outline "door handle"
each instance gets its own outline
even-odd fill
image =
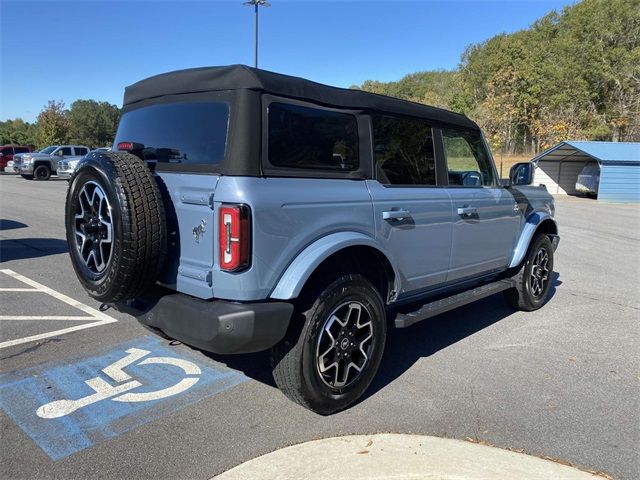
[[[477,208],[468,206],[464,206],[457,209],[457,214],[460,216],[465,217],[469,217],[475,215],[477,215],[478,211]]]
[[[383,211],[382,213],[383,219],[386,220],[400,220],[405,219],[410,217],[410,213],[408,210],[400,209],[401,210]]]

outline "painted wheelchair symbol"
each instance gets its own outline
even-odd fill
[[[199,377],[186,377],[174,385],[160,390],[141,393],[124,393],[143,385],[122,370],[123,368],[136,362],[152,352],[135,348],[126,349],[127,356],[102,369],[102,371],[120,385],[114,386],[97,376],[84,382],[93,389],[95,393],[76,400],[67,399],[50,402],[38,408],[36,413],[40,418],[50,419],[62,417],[68,415],[81,408],[105,399],[110,399],[119,402],[141,402],[161,399],[178,394],[187,390],[198,382]],[[201,375],[201,369],[193,363],[182,359],[170,357],[149,357],[141,361],[137,365],[160,364],[171,365],[181,368],[186,375]]]

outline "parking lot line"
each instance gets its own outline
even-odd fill
[[[39,290],[32,288],[20,288],[10,287],[8,288],[0,288],[0,292],[39,292]]]
[[[22,316],[0,315],[0,320],[23,321],[38,321],[42,320],[49,321],[47,320],[64,321],[78,321],[95,320],[95,317],[91,316],[27,316]]]
[[[15,272],[9,269],[0,269],[0,273],[5,274],[33,288],[1,288],[0,292],[33,292],[46,294],[83,312],[89,315],[67,316],[14,316],[4,315],[0,316],[0,321],[4,320],[33,321],[49,321],[53,320],[72,321],[85,321],[96,320],[91,322],[62,329],[3,342],[0,342],[0,349],[61,335],[85,329],[117,322],[116,319],[50,288]]]

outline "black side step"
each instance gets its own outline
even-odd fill
[[[515,283],[510,279],[506,279],[487,284],[441,299],[422,305],[418,310],[408,313],[398,313],[395,319],[395,324],[396,328],[406,328],[413,324],[470,303],[503,291],[513,287]]]

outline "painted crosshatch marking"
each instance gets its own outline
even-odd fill
[[[164,344],[163,340],[153,337],[143,337],[134,341],[111,347],[108,351],[92,357],[61,361],[0,375],[0,406],[15,423],[53,460],[57,460],[150,422],[246,381],[245,375],[221,365],[203,365],[203,358],[189,352],[177,352]]]
[[[116,319],[35,281],[8,269],[0,269],[0,273],[8,276],[29,287],[14,287],[0,288],[0,292],[14,292],[34,294],[40,293],[48,295],[56,300],[67,304],[85,314],[83,315],[68,315],[62,316],[42,315],[0,315],[0,321],[45,321],[45,329],[48,321],[88,322],[53,331],[49,331],[31,336],[0,342],[0,349],[53,337],[85,329],[117,322]]]

